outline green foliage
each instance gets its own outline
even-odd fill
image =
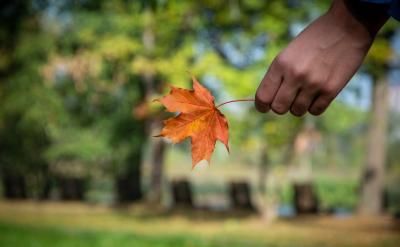
[[[358,187],[358,182],[351,179],[343,179],[332,177],[321,177],[315,180],[314,186],[318,201],[320,205],[320,209],[324,211],[341,208],[353,211],[356,210],[358,199],[358,195],[357,191]],[[279,192],[279,202],[285,204],[289,204],[293,203],[293,193],[292,185],[286,182],[281,188]]]
[[[344,208],[352,210],[356,210],[358,199],[358,181],[351,180],[337,179],[319,177],[315,183],[317,195],[322,208],[325,209]]]
[[[129,161],[129,157],[142,151],[143,146],[146,136],[142,119],[135,118],[133,109],[144,99],[143,83],[139,77],[131,71],[130,65],[133,57],[143,48],[135,28],[136,24],[135,17],[126,11],[123,3],[119,2],[109,10],[107,6],[100,7],[96,12],[92,12],[84,7],[80,7],[72,12],[72,23],[63,28],[69,31],[68,37],[64,37],[62,29],[56,30],[59,49],[44,68],[45,81],[60,97],[67,115],[66,120],[53,128],[54,140],[52,147],[47,151],[47,158],[52,162],[63,160],[76,161],[83,165],[99,163],[108,164],[108,169],[115,166],[117,171],[128,165],[140,165],[140,160],[133,162]],[[60,67],[65,69],[60,71]]]
[[[0,169],[9,171],[14,170],[21,172],[30,170],[34,170],[38,165],[41,170],[46,163],[43,153],[50,143],[51,137],[48,132],[48,127],[58,118],[61,107],[54,93],[41,83],[41,77],[39,73],[40,65],[45,59],[48,50],[52,48],[52,40],[46,35],[41,33],[37,30],[29,30],[20,36],[24,37],[20,40],[13,53],[14,63],[19,64],[14,73],[10,73],[7,78],[0,87],[1,93],[0,102],[1,106],[0,111]],[[34,41],[29,41],[28,37],[32,39]]]
[[[109,147],[105,141],[108,138],[104,137],[105,134],[101,130],[83,129],[74,128],[69,130],[65,128],[59,136],[54,138],[53,143],[46,151],[46,157],[48,161],[52,163],[61,160],[78,160],[85,163],[92,163],[96,161],[100,161],[102,157],[105,161],[109,160],[111,155]]]

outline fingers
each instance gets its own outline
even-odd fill
[[[287,67],[286,72],[285,70],[283,81],[275,96],[271,105],[273,111],[278,114],[284,114],[288,112],[294,102],[296,97],[299,93],[301,87],[307,87],[309,84],[307,70],[301,67]],[[314,95],[305,94],[309,97],[311,97]],[[313,92],[316,90],[309,90]]]
[[[258,111],[264,113],[270,110],[270,106],[282,82],[283,77],[282,74],[281,69],[275,58],[274,63],[272,63],[260,84],[257,90],[255,98],[255,106]]]
[[[312,64],[301,63],[293,64],[290,59],[285,58],[280,54],[274,61],[263,79],[256,93],[255,100],[255,105],[258,111],[262,112],[266,112],[271,109],[278,114],[284,114],[289,111],[296,116],[303,116],[307,111],[313,115],[318,115],[322,114],[332,101],[346,84],[349,78],[343,76],[343,73],[332,77],[322,69],[318,70],[313,69]]]
[[[310,107],[308,111],[313,115],[317,116],[322,114],[327,108],[340,91],[343,88],[335,89],[331,89],[327,86],[328,87],[323,88],[313,102]]]
[[[291,106],[290,111],[294,116],[298,116],[299,117],[305,115],[313,102],[315,95],[314,93],[303,89],[304,90],[300,90]]]
[[[275,58],[258,89],[255,98],[255,105],[258,111],[262,112],[266,112],[271,109],[278,114],[284,114],[289,111],[301,87],[310,85],[307,81],[307,72],[306,67],[292,66],[294,65],[288,57],[282,53]],[[312,100],[315,96],[315,90],[310,90],[311,95],[308,93],[300,97],[300,101],[295,108],[301,108],[299,111],[303,112],[304,104],[308,106],[311,104]],[[311,99],[302,99],[307,96]]]
[[[293,79],[295,78],[285,77],[278,91],[275,96],[271,105],[272,110],[276,113],[279,114],[284,114],[288,112],[298,92],[300,83],[295,83],[297,82]]]

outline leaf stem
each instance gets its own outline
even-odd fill
[[[216,106],[216,108],[218,108],[226,104],[227,104],[235,102],[245,102],[256,101],[253,99],[238,99],[236,100],[232,100],[225,102],[222,103]]]

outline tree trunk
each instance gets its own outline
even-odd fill
[[[165,149],[165,141],[161,138],[154,139],[152,144],[151,161],[152,169],[151,167],[150,182],[150,187],[149,200],[154,203],[161,203],[162,193],[163,169]],[[154,129],[160,129],[155,127]]]
[[[190,182],[186,179],[180,179],[176,180],[171,181],[172,195],[173,202],[175,207],[186,207],[190,208],[193,207],[192,187],[191,186]]]
[[[314,190],[314,187],[312,183],[297,183],[293,185],[294,195],[294,204],[296,211],[297,215],[308,214],[314,214],[318,213],[318,207],[319,209],[318,200],[316,194]]]
[[[13,172],[8,172],[4,171],[2,175],[3,190],[4,196],[5,198],[10,199],[26,199],[27,197],[27,191],[25,177],[21,174],[20,174]]]
[[[80,201],[84,200],[85,190],[86,187],[84,178],[65,177],[61,177],[60,179],[59,177],[59,183],[60,189],[61,199],[67,201]]]
[[[164,161],[165,145],[164,141],[160,138],[154,139],[150,143],[150,189],[148,197],[149,201],[153,203],[161,203],[162,188],[163,168]],[[152,11],[150,7],[148,7],[148,17],[144,30],[142,37],[142,41],[145,49],[147,53],[150,57],[154,55],[155,45],[154,20]],[[143,74],[143,79],[145,83],[146,87],[146,100],[149,101],[156,91],[156,81],[155,74],[151,72]],[[156,117],[157,118],[152,117],[147,120],[149,128],[148,128],[147,132],[151,134],[157,133],[161,130],[161,126],[162,120]]]
[[[236,182],[231,182],[229,185],[229,193],[232,206],[233,209],[248,210],[255,210],[255,206],[253,204],[251,197],[251,189],[249,183],[245,181],[240,181]]]
[[[117,178],[117,182],[116,187],[117,192],[118,202],[123,203],[131,202],[136,201],[142,199],[141,182],[141,164],[142,158],[141,154],[132,154],[127,161],[128,163],[126,170]]]
[[[52,182],[53,182],[51,177],[49,176],[44,179],[43,185],[39,194],[39,200],[46,200],[50,199],[50,195],[52,187]]]
[[[262,196],[265,196],[266,194],[267,174],[268,176],[269,160],[267,146],[266,142],[264,141],[263,145],[261,147],[261,151],[259,167],[259,179],[258,183],[259,191]]]
[[[290,178],[298,182],[301,181],[310,181],[312,178],[312,155],[314,150],[313,147],[319,142],[320,138],[320,133],[316,130],[315,125],[312,121],[302,121],[301,126],[300,125],[293,142],[293,152],[292,156],[289,170],[289,174]]]
[[[359,207],[359,211],[361,214],[372,215],[376,215],[382,213],[383,202],[384,180],[385,167],[386,149],[386,138],[388,114],[388,82],[385,80],[375,81],[373,85],[372,113],[370,122],[366,158],[366,166],[362,176],[361,189],[361,195]]]

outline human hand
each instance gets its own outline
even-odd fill
[[[289,111],[296,116],[302,116],[308,111],[315,116],[322,113],[348,82],[360,66],[372,43],[377,32],[389,17],[382,11],[368,9],[368,5],[357,6],[345,0],[336,0],[329,11],[312,23],[301,33],[273,60],[256,93],[255,107],[261,112],[266,112],[271,109],[278,114],[283,114]],[[371,17],[369,12],[373,12],[375,16]],[[353,12],[352,7],[358,9]]]

